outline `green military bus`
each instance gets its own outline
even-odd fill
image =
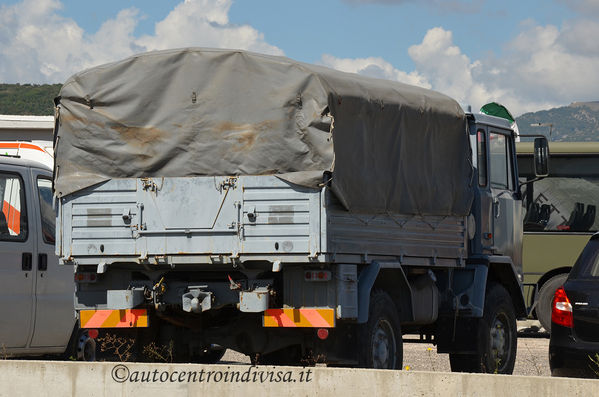
[[[523,249],[523,265],[525,292],[531,312],[546,330],[550,332],[551,320],[551,305],[554,292],[565,280],[576,259],[592,234],[599,230],[599,217],[595,216],[599,202],[599,142],[550,142],[549,178],[535,179],[533,165],[533,143],[522,142],[517,144],[517,149],[520,183],[528,182],[522,188],[525,209]]]

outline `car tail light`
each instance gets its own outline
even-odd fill
[[[551,322],[565,327],[572,328],[573,326],[573,321],[572,306],[569,300],[563,287],[559,287],[555,292],[552,306]]]

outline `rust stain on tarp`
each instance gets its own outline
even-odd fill
[[[239,124],[228,121],[221,122],[215,126],[214,130],[217,134],[221,135],[229,133],[231,139],[235,139],[239,145],[235,145],[232,149],[240,152],[250,150],[258,140],[260,134],[269,131],[271,131],[277,128],[278,122],[267,120],[257,123],[251,124],[247,123]]]

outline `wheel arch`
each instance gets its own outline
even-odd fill
[[[487,281],[487,285],[492,282],[495,282],[503,285],[511,297],[515,310],[517,318],[523,318],[527,317],[527,313],[525,301],[521,286],[513,267],[511,261],[490,261],[489,266],[489,272]]]

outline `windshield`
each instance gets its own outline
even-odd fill
[[[599,239],[593,239],[588,242],[575,264],[570,273],[569,279],[599,278]]]

